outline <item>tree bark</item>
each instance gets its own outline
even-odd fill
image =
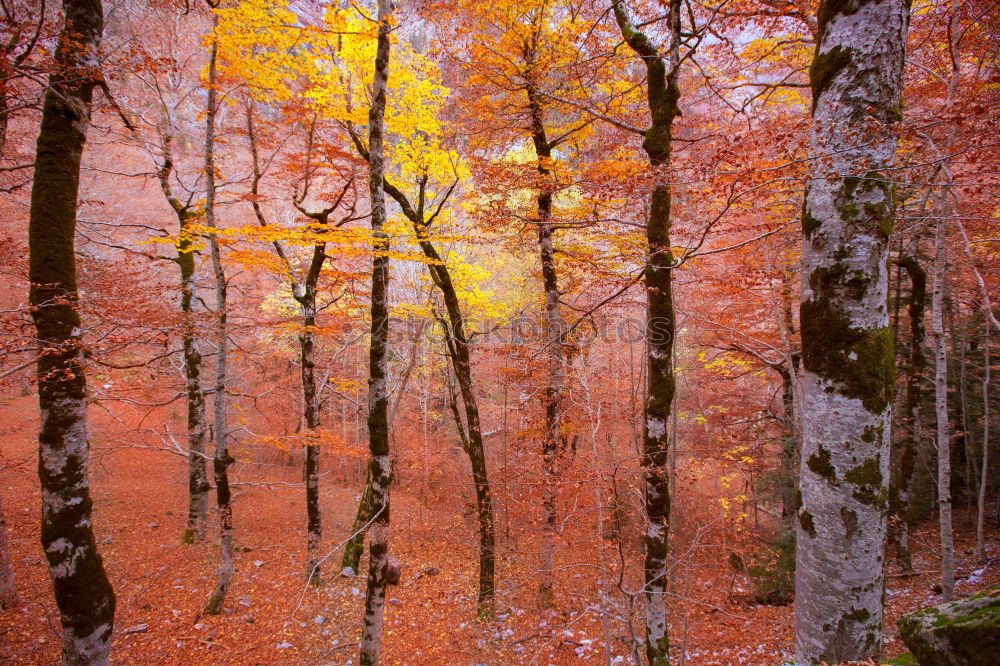
[[[446,341],[454,372],[457,379],[465,410],[465,430],[464,447],[470,461],[477,502],[477,513],[480,531],[478,611],[480,617],[492,616],[495,581],[495,529],[492,503],[479,410],[474,388],[468,339],[457,293],[446,265],[428,238],[426,227],[414,224],[423,252],[431,261],[428,266],[435,284],[441,291],[447,312],[450,330],[446,330]],[[459,418],[456,425],[462,430],[462,424]]]
[[[9,610],[15,608],[19,602],[12,559],[11,559],[7,527],[1,496],[0,499],[0,610]]]
[[[935,354],[935,396],[937,467],[942,599],[946,602],[952,600],[954,595],[954,553],[952,521],[951,474],[951,432],[948,410],[948,381],[947,354],[944,316],[947,263],[947,237],[946,220],[939,216],[936,226],[934,271],[932,285],[932,336]],[[941,203],[941,215],[944,214],[947,189],[942,187]]]
[[[387,579],[389,572],[389,540],[391,468],[388,419],[389,392],[387,379],[389,319],[388,305],[389,259],[387,255],[389,240],[384,228],[386,217],[384,178],[385,171],[383,142],[390,49],[390,36],[393,6],[391,0],[378,0],[378,33],[371,106],[369,112],[369,183],[373,245],[371,300],[371,332],[369,362],[369,403],[368,420],[373,517],[369,533],[369,548],[370,558],[359,661],[362,666],[374,666],[379,660]]]
[[[803,435],[800,476],[802,498],[797,531],[796,586],[796,660],[806,663],[864,660],[880,652],[882,637],[884,562],[888,506],[889,432],[895,364],[888,313],[888,243],[895,211],[889,171],[895,160],[896,140],[891,125],[898,120],[908,15],[906,0],[823,0],[819,6],[817,44],[810,72],[813,124],[810,152],[815,164],[807,188],[803,216],[801,331],[803,347]]]
[[[373,513],[371,472],[369,468],[351,532],[352,535],[346,545],[341,565],[342,571],[350,568],[353,573],[358,574],[360,561],[364,548],[364,532],[362,528],[370,519]]]
[[[220,534],[220,561],[215,588],[205,608],[206,614],[221,614],[234,569],[233,518],[227,468],[234,462],[228,451],[227,398],[228,346],[227,281],[218,240],[213,232],[208,237],[215,285],[216,306],[215,319],[216,353],[216,371],[213,397],[215,453],[213,464],[213,474],[216,487]],[[213,230],[217,228],[214,208],[216,191],[214,158],[215,136],[215,122],[217,110],[216,73],[218,43],[213,36],[210,50],[206,120],[205,159],[206,192],[205,211],[205,224]],[[213,29],[217,22],[217,16],[213,21]]]
[[[55,66],[46,91],[37,145],[29,224],[29,297],[40,353],[37,368],[40,420],[38,468],[42,494],[41,536],[63,628],[62,657],[65,664],[104,664],[108,662],[116,599],[98,552],[92,528],[92,502],[89,489],[86,387],[74,248],[80,164],[90,117],[93,90],[99,79],[97,55],[103,28],[103,9],[99,0],[64,0],[65,23],[55,55]]]
[[[670,41],[665,58],[647,36],[634,27],[624,0],[615,0],[613,8],[622,36],[635,54],[642,60],[646,70],[647,99],[651,124],[644,136],[643,147],[648,157],[654,180],[646,226],[647,254],[644,276],[647,299],[646,330],[647,354],[647,375],[644,414],[642,462],[645,479],[644,503],[647,520],[644,572],[646,603],[646,652],[649,665],[656,666],[669,663],[669,643],[666,596],[670,511],[669,431],[667,427],[676,390],[673,362],[675,323],[672,295],[671,208],[671,191],[667,176],[671,160],[673,122],[678,115],[681,24],[681,0],[669,0],[667,19]]]
[[[908,513],[916,453],[921,437],[920,404],[922,395],[921,383],[925,365],[925,358],[923,348],[925,340],[924,315],[926,296],[926,272],[913,257],[902,257],[896,262],[906,270],[910,278],[911,288],[908,308],[911,336],[911,346],[904,407],[906,416],[910,421],[909,428],[904,432],[900,457],[896,507],[897,521],[897,559],[902,570],[907,571],[912,570],[912,560],[908,540],[909,532]]]
[[[988,558],[984,533],[985,509],[988,479],[990,437],[990,393],[991,383],[990,322],[986,319],[984,329],[984,372],[982,388],[983,402],[983,435],[980,477],[977,502],[977,543],[981,562],[986,563]]]
[[[319,497],[320,448],[312,438],[321,425],[319,394],[315,375],[316,355],[317,293],[320,276],[327,257],[325,241],[314,243],[309,264],[303,279],[298,278],[281,241],[276,239],[272,241],[275,252],[285,266],[293,296],[299,305],[302,324],[298,337],[302,399],[302,420],[307,431],[307,440],[304,446],[303,477],[306,491],[307,543],[306,577],[309,584],[321,585],[319,551],[322,535],[322,524]],[[259,202],[259,185],[263,175],[260,165],[253,111],[253,101],[246,103],[246,127],[252,162],[251,197],[252,207],[260,225],[267,228],[267,221]],[[293,202],[298,210],[319,225],[330,226],[329,216],[339,207],[350,186],[350,180],[330,207],[312,213],[301,206],[308,192],[311,164],[313,133],[309,130],[305,182],[301,196],[296,194]],[[351,219],[349,214],[336,227]]]
[[[554,606],[553,591],[554,542],[557,529],[558,461],[562,415],[563,385],[563,324],[559,307],[559,295],[553,238],[552,212],[553,198],[550,181],[552,146],[547,137],[544,122],[544,109],[539,95],[533,84],[529,82],[527,91],[531,121],[531,134],[536,154],[540,184],[537,198],[539,253],[545,302],[544,349],[548,376],[544,394],[545,428],[542,451],[544,475],[542,506],[542,535],[540,545],[540,580],[537,603],[541,609]]]
[[[207,430],[204,392],[201,383],[202,357],[199,348],[198,332],[194,321],[195,277],[195,257],[194,236],[191,228],[197,218],[189,203],[183,203],[173,195],[170,180],[173,168],[172,153],[172,135],[168,133],[163,136],[163,163],[158,166],[157,173],[163,194],[178,218],[177,256],[173,260],[178,266],[180,274],[180,307],[182,315],[182,351],[187,407],[188,461],[188,514],[186,527],[181,541],[189,544],[203,540],[206,534],[209,488],[206,467],[205,442]]]

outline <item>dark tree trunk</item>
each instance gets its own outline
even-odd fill
[[[543,398],[545,410],[545,430],[542,452],[545,479],[543,487],[542,510],[542,537],[540,545],[540,583],[538,593],[539,608],[548,608],[554,605],[553,590],[554,542],[557,531],[558,463],[562,414],[563,384],[563,324],[560,312],[558,282],[553,241],[552,211],[553,197],[550,185],[552,146],[547,137],[544,122],[544,110],[538,92],[530,82],[526,88],[531,119],[531,131],[541,183],[537,198],[539,253],[545,302],[544,355],[547,360],[548,379]]]
[[[916,453],[921,436],[920,405],[922,394],[921,383],[925,365],[924,347],[925,339],[924,315],[926,296],[926,273],[914,257],[902,257],[896,262],[907,271],[911,284],[908,312],[910,323],[911,345],[905,397],[904,412],[909,422],[909,429],[904,429],[899,464],[899,476],[896,501],[897,526],[896,530],[897,560],[902,570],[907,571],[912,570],[912,560],[908,540],[909,534],[908,513]]]
[[[369,367],[369,402],[368,419],[373,517],[369,533],[369,547],[370,559],[359,661],[362,666],[373,666],[379,662],[386,586],[389,572],[389,540],[391,465],[389,446],[388,409],[389,402],[388,379],[388,348],[389,318],[388,305],[389,259],[387,255],[389,239],[384,229],[386,214],[384,183],[385,170],[383,141],[390,48],[390,34],[392,18],[392,0],[378,0],[378,34],[371,107],[369,113],[369,143],[371,226],[374,237],[371,296],[371,331]]]
[[[300,352],[300,365],[305,425],[311,436],[320,427],[320,420],[315,373],[316,282],[325,256],[322,248],[317,246],[314,250],[313,266],[317,266],[314,280],[312,269],[307,279],[303,293],[299,299],[303,318],[303,330],[299,336]],[[322,534],[322,528],[319,498],[319,478],[320,448],[309,439],[304,448],[304,480],[306,488],[307,528],[307,578],[312,585],[320,585],[319,550]]]
[[[215,320],[216,336],[216,374],[213,394],[215,454],[213,461],[213,474],[216,490],[220,532],[220,564],[218,569],[216,586],[205,608],[206,614],[221,614],[234,569],[233,518],[227,468],[234,462],[228,451],[227,398],[228,346],[227,283],[218,240],[213,232],[208,237],[215,284],[216,306]],[[205,224],[213,230],[217,228],[214,207],[216,190],[214,161],[215,123],[217,108],[216,73],[218,42],[213,38],[210,52],[206,120],[205,161],[206,192],[205,213]]]
[[[163,137],[163,162],[158,168],[158,176],[164,196],[177,216],[179,228],[176,261],[180,274],[180,307],[182,315],[182,349],[187,407],[188,459],[188,514],[186,527],[181,540],[189,544],[205,539],[206,531],[209,489],[206,467],[205,442],[207,430],[204,392],[201,383],[202,357],[199,349],[197,328],[194,321],[195,279],[195,258],[194,235],[191,229],[196,217],[189,203],[183,203],[173,196],[170,181],[173,167],[172,156],[172,136],[168,134]]]
[[[326,258],[325,243],[314,243],[311,259],[305,276],[300,282],[281,242],[274,239],[272,247],[287,269],[293,296],[299,304],[303,327],[298,337],[300,352],[300,374],[302,393],[302,415],[307,431],[307,442],[304,447],[303,477],[306,491],[307,535],[306,579],[310,584],[321,585],[319,551],[322,535],[322,525],[319,495],[320,450],[313,437],[320,426],[319,390],[316,383],[315,372],[317,308],[317,287]],[[246,107],[246,124],[253,169],[251,184],[251,200],[254,212],[261,226],[268,226],[259,201],[259,185],[263,175],[260,165],[253,114],[253,103],[248,101]],[[310,128],[306,164],[306,182],[300,198],[297,194],[294,203],[299,211],[319,224],[329,227],[329,216],[340,204],[350,185],[349,181],[333,205],[318,212],[309,212],[300,205],[308,192],[313,133]],[[349,215],[341,224],[349,220]]]
[[[364,527],[371,518],[373,512],[372,507],[372,493],[371,470],[369,469],[366,475],[366,480],[353,525],[350,539],[346,544],[341,566],[343,571],[349,568],[356,575],[359,570],[360,560],[364,550]]]
[[[96,546],[92,526],[92,502],[89,489],[86,389],[74,250],[74,239],[80,164],[90,117],[92,94],[100,73],[94,69],[103,26],[103,12],[100,0],[64,0],[65,24],[55,56],[55,68],[46,91],[38,140],[29,220],[29,296],[40,353],[37,368],[40,421],[38,467],[42,493],[41,541],[46,557],[63,628],[63,663],[68,664],[106,664],[108,660],[116,599]]]
[[[475,487],[480,534],[478,612],[483,617],[491,615],[493,611],[495,568],[495,525],[480,417],[473,381],[469,342],[457,292],[447,266],[428,237],[428,223],[424,223],[423,198],[423,186],[417,211],[404,204],[405,199],[399,191],[389,186],[390,193],[404,207],[404,212],[412,221],[424,255],[430,260],[428,267],[433,281],[442,294],[448,317],[448,325],[445,330],[447,347],[464,405],[465,417],[464,427],[456,406],[456,424],[459,430],[465,451],[469,458]]]
[[[631,49],[643,60],[647,75],[647,97],[651,123],[643,142],[653,172],[654,182],[647,222],[647,261],[644,275],[648,306],[646,324],[647,350],[647,383],[644,404],[643,467],[645,474],[645,506],[647,517],[647,529],[645,539],[646,645],[647,659],[651,665],[667,664],[669,660],[669,638],[667,629],[666,584],[670,511],[669,437],[667,426],[676,389],[673,367],[673,349],[675,324],[672,298],[671,207],[671,190],[666,178],[671,159],[672,125],[678,114],[679,86],[680,0],[669,0],[668,23],[671,39],[666,61],[651,40],[633,26],[623,0],[615,0],[614,12],[623,37]]]

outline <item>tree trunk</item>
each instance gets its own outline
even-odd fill
[[[209,484],[206,471],[205,438],[207,430],[205,411],[205,400],[200,378],[202,362],[193,316],[193,300],[195,291],[194,274],[195,269],[194,258],[190,240],[182,240],[178,247],[177,261],[181,274],[181,310],[185,319],[182,345],[183,349],[185,388],[187,396],[188,470],[189,496],[187,526],[182,539],[186,544],[205,539],[208,507]],[[185,233],[186,220],[181,221],[181,234]]]
[[[9,544],[7,527],[1,496],[0,498],[0,610],[9,610],[15,608],[19,602]]]
[[[373,512],[372,495],[371,468],[369,468],[351,532],[352,536],[346,544],[341,566],[342,570],[350,568],[354,575],[359,572],[359,566],[364,547],[364,533],[363,528],[370,519]]]
[[[647,358],[642,461],[645,479],[644,499],[647,524],[645,539],[644,588],[646,596],[646,651],[649,664],[655,666],[669,663],[669,642],[666,600],[667,566],[669,542],[670,503],[669,434],[667,427],[676,390],[673,362],[675,323],[672,297],[671,206],[671,188],[666,179],[671,159],[673,121],[678,116],[681,21],[681,0],[670,0],[668,10],[670,42],[666,59],[648,37],[634,27],[623,0],[615,0],[613,9],[622,35],[628,45],[644,62],[647,78],[647,97],[651,125],[644,135],[643,147],[648,157],[654,180],[646,228],[647,255],[644,275],[647,299],[646,332]]]
[[[935,394],[937,466],[942,598],[945,602],[951,601],[954,595],[954,552],[952,523],[950,427],[948,409],[948,379],[947,356],[944,316],[947,261],[947,237],[946,220],[942,217],[938,217],[935,233],[935,255],[932,288],[932,336],[935,354]],[[942,188],[941,203],[945,203],[947,188]],[[941,215],[945,209],[942,204]]]
[[[181,300],[180,305],[182,316],[182,350],[187,408],[188,458],[188,515],[186,528],[181,541],[190,544],[203,539],[206,533],[209,486],[206,469],[205,440],[207,431],[204,392],[201,385],[202,358],[199,349],[197,328],[194,321],[194,301],[196,292],[194,235],[191,228],[196,216],[189,203],[183,203],[173,196],[170,181],[173,169],[172,154],[172,135],[168,133],[163,136],[163,163],[159,165],[157,173],[164,196],[178,218],[177,256],[173,259],[179,267]]]
[[[808,663],[864,660],[880,651],[883,609],[884,559],[887,523],[890,416],[895,365],[888,314],[888,243],[895,211],[889,174],[895,160],[896,138],[890,126],[898,120],[908,15],[905,0],[862,0],[852,4],[823,0],[819,6],[818,39],[810,74],[813,97],[812,155],[819,159],[808,183],[803,215],[801,331],[803,347],[803,435],[800,477],[802,499],[797,537],[796,580],[796,659]]]
[[[315,333],[316,319],[315,286],[307,282],[303,295],[300,301],[303,320],[303,330],[299,336],[300,352],[300,369],[303,394],[303,412],[305,423],[309,436],[314,435],[320,426],[320,417],[315,376]],[[307,440],[304,449],[304,478],[306,490],[307,528],[307,555],[306,576],[310,584],[320,585],[319,550],[322,534],[322,528],[319,498],[319,468],[320,448],[311,440]],[[318,262],[321,266],[325,255],[321,249],[316,249],[321,256]]]
[[[426,227],[415,222],[414,226],[423,252],[431,262],[428,266],[435,284],[441,291],[448,315],[450,330],[446,329],[446,340],[454,372],[457,378],[465,409],[466,430],[465,449],[470,461],[476,494],[480,535],[478,612],[481,618],[492,615],[493,607],[495,568],[495,529],[492,503],[479,410],[473,384],[469,343],[457,293],[446,265],[426,235]],[[461,419],[456,418],[457,426],[462,429]],[[422,218],[422,204],[419,212]]]
[[[988,478],[990,436],[990,387],[991,383],[990,324],[987,318],[984,329],[984,355],[983,398],[983,436],[980,478],[977,506],[977,542],[981,562],[986,563],[988,559],[984,534],[985,508]]]
[[[76,276],[74,241],[80,164],[90,117],[92,94],[99,77],[96,56],[103,27],[103,12],[100,0],[64,0],[65,22],[45,96],[38,140],[29,221],[29,296],[40,354],[37,367],[40,420],[38,468],[42,494],[41,541],[46,557],[63,628],[62,655],[64,664],[106,664],[108,660],[116,599],[96,546],[92,526],[92,503],[89,488],[86,390]]]
[[[531,133],[535,149],[541,183],[537,198],[539,251],[545,302],[545,320],[543,342],[548,374],[544,395],[545,429],[542,451],[544,474],[542,505],[542,533],[540,545],[540,580],[537,603],[541,609],[554,606],[553,591],[554,542],[557,527],[556,506],[558,494],[558,461],[562,415],[563,383],[562,372],[563,322],[560,314],[558,284],[553,243],[552,209],[553,197],[549,183],[552,148],[545,131],[543,106],[533,85],[529,84],[527,90],[531,120]]]
[[[907,571],[912,570],[912,560],[908,540],[909,533],[908,514],[916,452],[921,436],[920,405],[922,393],[921,384],[925,363],[923,347],[925,338],[924,317],[926,294],[926,273],[914,257],[904,257],[895,262],[906,269],[910,279],[911,288],[908,311],[910,321],[911,341],[910,360],[908,369],[904,411],[910,421],[909,428],[904,432],[900,457],[896,507],[897,521],[897,559],[902,570]]]
[[[213,397],[215,453],[213,461],[213,473],[216,489],[220,531],[220,564],[218,569],[216,586],[205,608],[206,614],[221,614],[234,569],[233,532],[233,518],[227,468],[235,461],[228,453],[227,396],[228,341],[227,318],[227,284],[218,239],[213,232],[208,237],[215,284],[216,306],[215,320],[216,330],[216,372]],[[213,38],[210,53],[208,81],[208,100],[206,117],[205,164],[206,189],[205,224],[213,230],[217,228],[214,213],[215,196],[216,192],[214,159],[215,123],[217,108],[216,74],[217,52],[217,40]],[[217,21],[216,17],[213,21],[213,28]]]
[[[306,492],[307,534],[307,552],[306,577],[309,584],[320,586],[319,550],[322,536],[322,526],[319,496],[319,469],[321,452],[314,438],[320,426],[319,390],[316,384],[315,371],[317,307],[316,302],[317,288],[326,257],[325,242],[314,243],[309,265],[304,277],[300,282],[280,240],[274,239],[272,243],[275,252],[287,270],[293,297],[299,303],[302,322],[298,339],[300,354],[300,375],[302,394],[302,409],[301,420],[307,432],[303,458],[303,476]],[[246,101],[246,128],[252,163],[251,196],[252,207],[259,224],[266,228],[268,224],[259,202],[259,185],[262,178],[253,113],[253,102]],[[318,212],[309,212],[300,205],[308,191],[313,135],[310,128],[306,162],[306,178],[301,197],[296,193],[293,203],[300,212],[323,226],[329,226],[329,215],[338,207],[347,187],[333,205]]]
[[[383,227],[386,222],[386,205],[383,179],[385,171],[383,141],[390,48],[390,34],[392,19],[392,0],[378,0],[378,33],[371,107],[369,111],[369,131],[371,226],[374,235],[371,296],[371,330],[369,368],[369,405],[368,420],[373,517],[369,535],[370,558],[359,661],[362,666],[373,666],[379,662],[386,585],[389,571],[389,541],[391,462],[389,452],[388,412],[389,396],[387,372],[389,323],[388,300],[388,236]]]

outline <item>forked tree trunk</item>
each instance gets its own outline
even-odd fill
[[[386,586],[389,572],[389,540],[391,465],[389,446],[388,408],[389,404],[388,373],[388,336],[389,332],[388,287],[389,277],[388,236],[384,229],[386,221],[386,205],[383,179],[385,171],[383,141],[390,48],[390,36],[392,17],[392,0],[378,0],[378,17],[379,25],[372,92],[372,102],[369,112],[369,144],[371,227],[374,235],[371,296],[371,333],[369,363],[369,403],[368,420],[373,517],[369,533],[369,548],[370,558],[359,660],[361,666],[373,666],[379,662]]]
[[[234,461],[228,452],[227,385],[228,361],[227,284],[217,236],[213,233],[208,236],[215,286],[216,305],[215,320],[216,354],[216,371],[213,394],[215,454],[213,461],[213,473],[216,489],[220,534],[220,561],[215,588],[205,608],[206,614],[220,614],[230,585],[234,569],[233,520],[230,489],[228,479],[228,468]],[[217,107],[216,72],[218,41],[213,37],[210,53],[208,80],[208,99],[206,116],[205,163],[206,189],[205,224],[213,230],[217,228],[214,211],[216,189],[214,160],[215,122]],[[218,21],[215,17],[212,28]]]
[[[647,96],[651,125],[644,135],[643,147],[648,157],[654,180],[646,226],[647,254],[644,276],[647,299],[646,330],[647,354],[647,375],[644,416],[642,463],[645,480],[644,502],[647,519],[645,541],[644,588],[646,599],[646,655],[650,666],[669,664],[669,642],[666,597],[670,510],[669,432],[667,427],[676,390],[673,362],[675,323],[672,297],[671,206],[671,188],[666,179],[671,159],[673,121],[678,116],[681,21],[681,0],[669,0],[668,16],[669,44],[666,60],[653,42],[633,25],[624,0],[615,0],[613,8],[623,39],[646,66]]]
[[[87,405],[74,249],[74,239],[80,164],[90,118],[92,93],[99,76],[97,54],[103,27],[103,12],[100,0],[64,0],[65,23],[55,55],[55,66],[46,91],[38,139],[29,220],[29,296],[40,354],[37,367],[40,420],[38,468],[42,494],[41,541],[47,561],[62,625],[62,656],[64,664],[104,664],[108,662],[116,599],[98,552],[92,528],[92,502],[89,491]]]
[[[199,349],[197,328],[194,321],[195,277],[195,249],[192,229],[196,216],[189,203],[184,203],[174,197],[170,183],[173,168],[172,155],[172,135],[168,133],[163,137],[163,162],[158,168],[157,173],[164,196],[178,218],[177,256],[173,260],[179,266],[182,322],[182,350],[187,408],[188,460],[188,512],[186,528],[182,536],[182,542],[190,544],[203,539],[206,534],[209,488],[206,467],[205,442],[207,430],[204,392],[201,383],[202,356]]]
[[[908,308],[911,336],[911,347],[904,407],[906,416],[910,421],[909,428],[904,432],[899,464],[899,476],[896,507],[897,521],[897,559],[902,570],[907,571],[912,570],[912,560],[908,542],[909,532],[908,515],[916,453],[921,437],[920,404],[922,395],[921,384],[925,363],[923,347],[925,339],[924,316],[926,293],[926,272],[913,257],[903,257],[896,262],[908,272],[911,284],[911,290]]]
[[[470,461],[475,489],[480,533],[478,611],[480,617],[492,616],[493,606],[495,569],[495,530],[492,503],[479,410],[474,388],[468,338],[457,292],[446,265],[432,244],[427,238],[427,228],[415,222],[414,226],[423,252],[432,261],[428,265],[433,281],[442,293],[448,316],[450,330],[446,330],[446,339],[453,369],[458,382],[465,410],[465,449]],[[456,424],[461,432],[463,425],[456,412]]]
[[[311,259],[304,278],[300,282],[280,240],[274,239],[271,244],[287,270],[293,297],[299,303],[302,322],[298,337],[302,396],[302,419],[308,432],[304,447],[303,476],[306,491],[307,543],[306,577],[309,584],[321,585],[319,550],[322,536],[322,525],[319,495],[319,472],[321,451],[314,437],[320,426],[321,417],[319,395],[315,374],[316,357],[317,289],[323,266],[327,257],[325,241],[313,244]],[[264,173],[260,165],[253,111],[253,102],[246,103],[246,128],[252,163],[251,196],[252,207],[260,225],[267,228],[267,221],[259,202],[259,185]],[[306,161],[306,181],[300,198],[297,194],[293,202],[300,212],[323,226],[329,226],[329,216],[339,205],[347,190],[346,186],[333,205],[318,212],[310,212],[300,206],[308,191],[313,135],[310,129]]]
[[[890,170],[895,159],[896,139],[891,125],[898,120],[908,15],[906,0],[861,0],[851,3],[823,0],[819,7],[817,44],[810,72],[813,106],[813,126],[810,152],[814,160],[803,212],[801,332],[803,348],[803,435],[800,476],[802,498],[797,535],[796,582],[796,661],[807,663],[864,660],[880,652],[882,637],[884,562],[888,506],[889,432],[895,363],[888,314],[888,243],[894,215]]]

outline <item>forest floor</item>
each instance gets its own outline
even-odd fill
[[[305,543],[303,494],[290,473],[288,485],[238,486],[236,499],[237,569],[224,614],[207,617],[200,611],[213,586],[217,547],[212,541],[188,547],[180,542],[185,520],[184,460],[159,451],[128,449],[97,456],[92,465],[96,538],[118,597],[112,662],[116,664],[346,664],[355,660],[365,580],[328,574],[322,587],[305,590],[302,569]],[[389,589],[383,647],[385,664],[549,664],[604,663],[601,617],[579,601],[581,589],[594,598],[592,582],[572,573],[560,578],[556,610],[537,611],[534,604],[533,556],[501,561],[497,619],[478,623],[475,611],[476,582],[475,527],[452,503],[437,500],[425,508],[417,495],[404,490],[393,493],[392,551],[404,565],[401,584]],[[0,612],[0,663],[56,664],[61,631],[38,535],[39,492],[35,466],[36,402],[29,396],[0,402],[0,481],[21,602],[18,609]],[[780,664],[792,655],[793,607],[753,606],[730,599],[733,580],[721,550],[690,570],[686,600],[675,601],[671,632],[676,646],[686,642],[688,664]],[[900,614],[940,602],[934,591],[937,568],[934,525],[926,524],[913,531],[915,575],[889,575],[886,654],[902,652],[895,625]],[[983,568],[975,554],[974,529],[957,509],[956,558],[959,596],[1000,584],[1000,547],[995,523],[991,523],[991,563]],[[324,548],[331,549],[349,534],[359,491],[330,483],[323,488]],[[612,644],[613,664],[631,663],[623,635]],[[111,416],[101,409],[91,409],[96,434]],[[339,550],[329,562],[339,564]]]

